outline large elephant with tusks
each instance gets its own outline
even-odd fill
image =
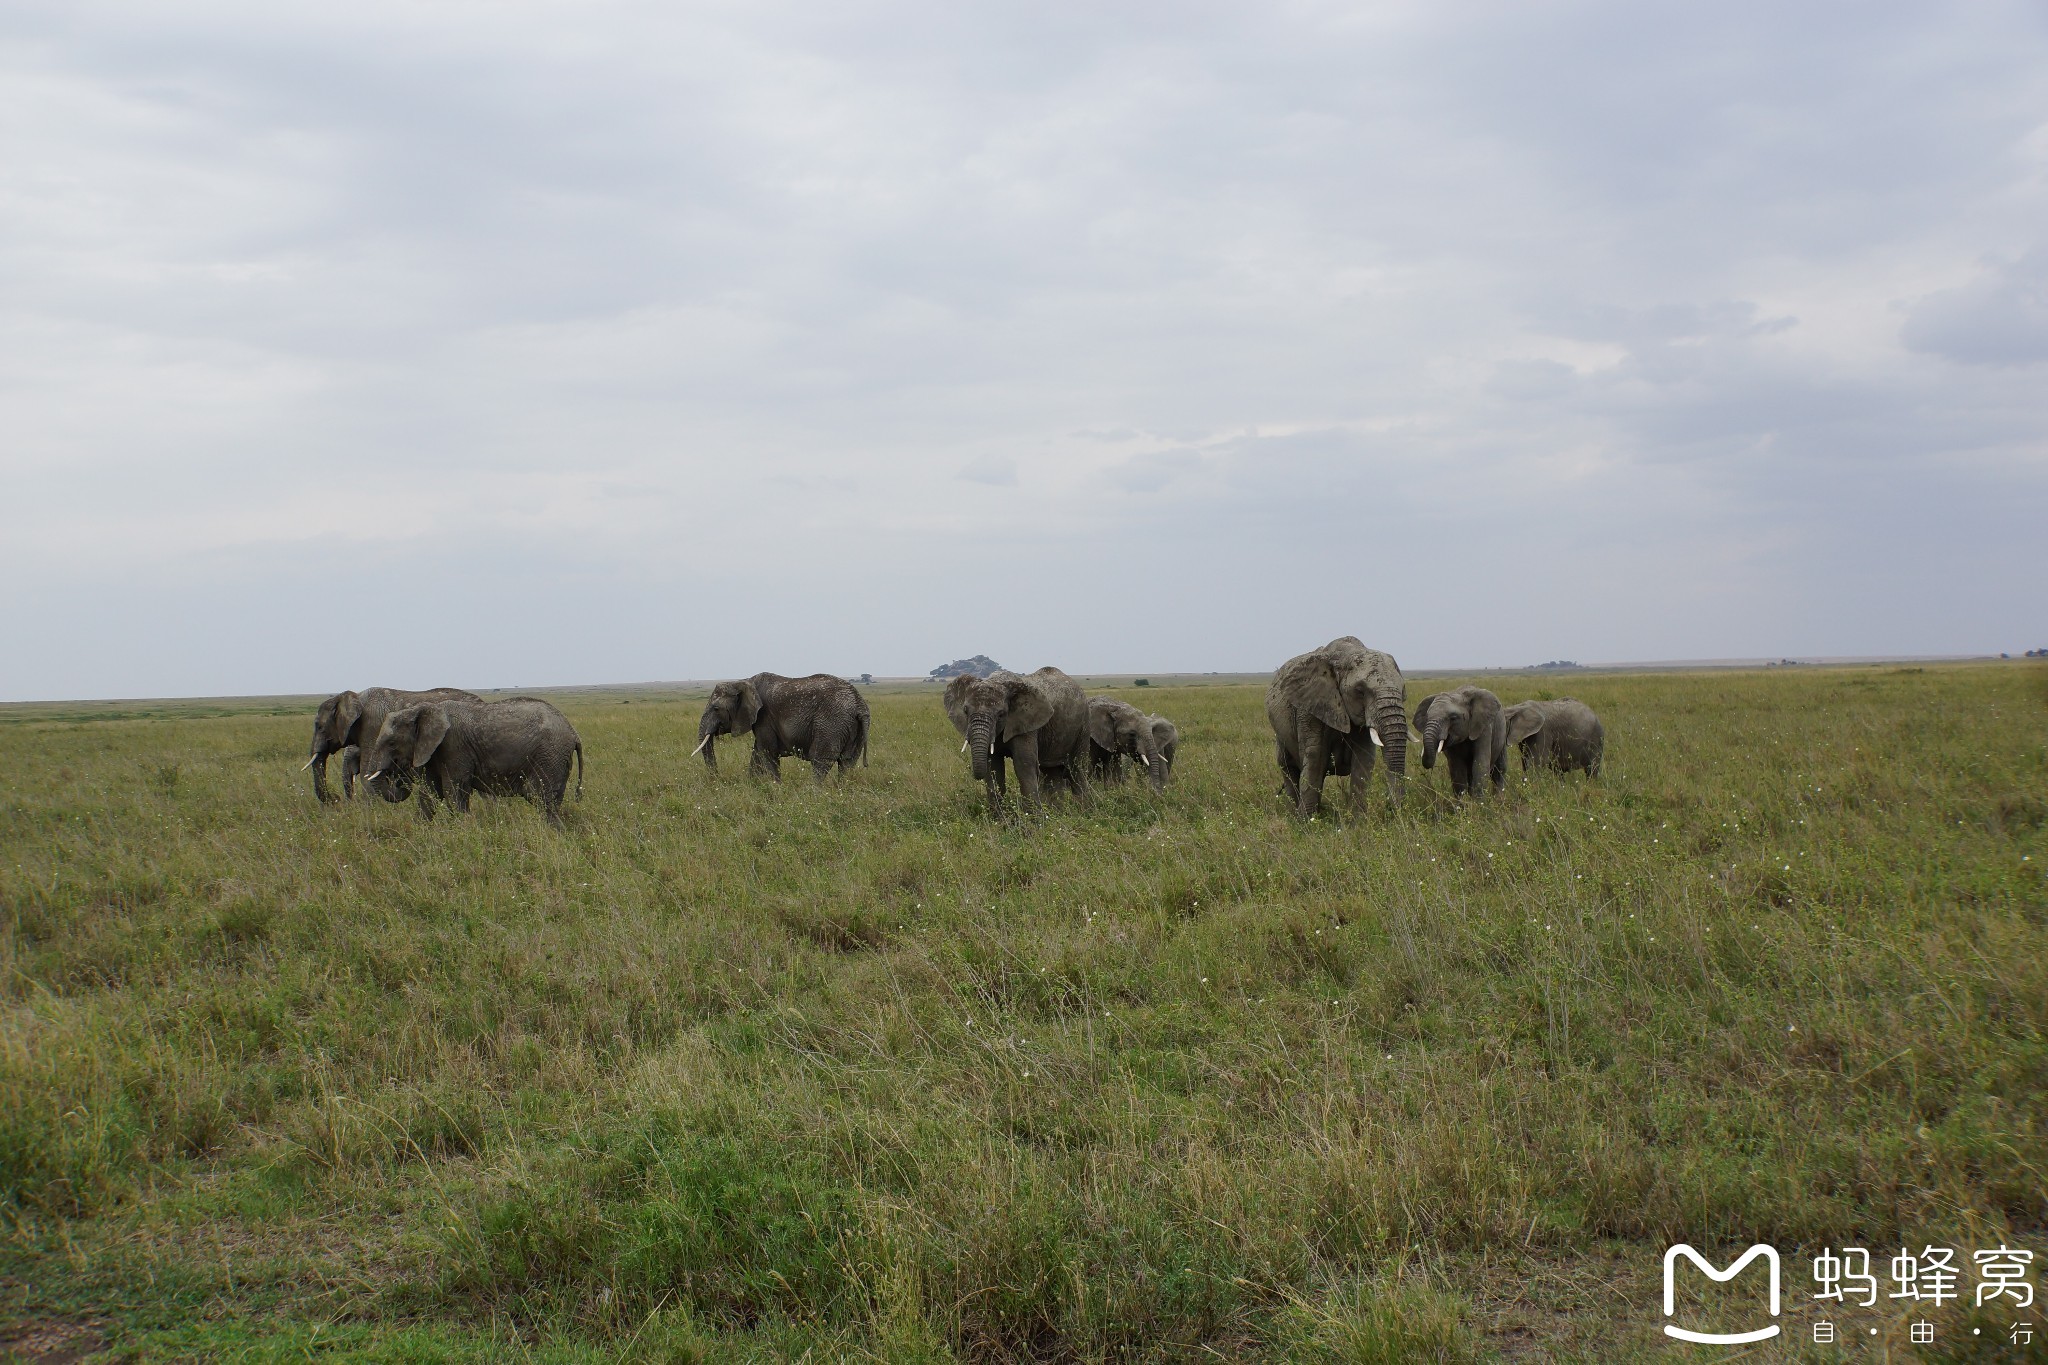
[[[1402,797],[1408,732],[1404,678],[1394,657],[1347,636],[1287,661],[1274,675],[1266,696],[1266,711],[1275,734],[1277,755],[1287,797],[1302,816],[1313,816],[1319,808],[1325,776],[1349,776],[1351,806],[1362,811],[1377,748],[1385,748],[1389,796],[1397,807]]]
[[[949,681],[944,694],[945,710],[971,756],[973,776],[986,785],[990,814],[1000,816],[1003,807],[1005,759],[1015,766],[1022,805],[1029,811],[1040,807],[1042,780],[1064,778],[1079,800],[1087,801],[1088,709],[1085,693],[1073,679],[1057,668],[1045,667],[1025,676],[1001,669],[986,677],[958,676]]]

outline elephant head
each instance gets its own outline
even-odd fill
[[[1167,776],[1167,764],[1154,732],[1152,719],[1133,706],[1110,697],[1093,697],[1088,700],[1087,725],[1090,740],[1098,748],[1120,756],[1130,758],[1144,766],[1155,791],[1163,789]]]
[[[1525,701],[1506,707],[1503,713],[1506,725],[1506,743],[1511,746],[1518,746],[1536,736],[1542,729],[1547,717],[1547,709],[1541,701]]]
[[[328,698],[320,706],[315,718],[310,755],[305,767],[313,769],[316,795],[323,803],[337,799],[326,786],[325,777],[326,758],[358,742],[354,734],[362,715],[362,705],[358,692],[344,691]]]
[[[368,747],[363,766],[366,770],[365,785],[395,804],[404,801],[410,793],[415,774],[430,761],[451,730],[451,719],[445,706],[436,702],[405,707],[388,715],[375,740]]]
[[[1480,688],[1468,686],[1447,692],[1430,694],[1417,704],[1411,723],[1420,736],[1423,768],[1430,769],[1446,744],[1473,742],[1483,738],[1500,710],[1498,699],[1490,692]]]
[[[1408,736],[1404,678],[1393,656],[1367,647],[1355,637],[1342,637],[1305,656],[1295,680],[1294,703],[1333,730],[1350,735],[1365,730],[1374,745],[1384,748],[1390,776],[1390,791],[1399,799],[1399,781],[1405,774],[1405,755]]]
[[[992,781],[991,761],[1000,745],[1045,726],[1054,715],[1054,704],[1038,680],[1001,669],[985,678],[963,675],[952,678],[944,692],[945,713],[966,741],[976,781]]]
[[[703,754],[708,770],[716,772],[715,739],[721,735],[737,735],[750,732],[758,720],[762,704],[759,691],[751,680],[720,682],[713,690],[700,719],[698,752]]]
[[[1165,763],[1168,774],[1170,778],[1177,751],[1178,741],[1178,731],[1173,722],[1161,716],[1153,715],[1147,718],[1153,732],[1155,743]]]

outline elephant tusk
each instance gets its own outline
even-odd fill
[[[366,784],[381,777],[385,770],[379,769],[362,777],[361,780]]]
[[[318,761],[321,756],[317,754],[307,760],[300,770],[302,772],[312,767],[314,763]]]
[[[1369,726],[1369,733],[1373,744],[1377,747],[1384,747],[1384,743],[1376,727]]]
[[[1437,752],[1440,756],[1446,747],[1447,740],[1440,738],[1437,748]]]
[[[963,739],[960,749],[960,753],[966,753],[969,747],[969,742],[967,739]]]
[[[698,753],[702,752],[706,745],[710,743],[713,737],[707,735],[692,752],[690,756],[694,757]]]

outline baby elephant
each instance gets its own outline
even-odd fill
[[[1572,698],[1536,700],[1517,703],[1504,709],[1507,742],[1521,747],[1524,771],[1533,765],[1567,772],[1580,768],[1593,777],[1600,774],[1604,744],[1604,726],[1587,705]]]
[[[1447,757],[1454,796],[1483,796],[1483,788],[1488,785],[1497,793],[1505,787],[1508,735],[1503,710],[1497,696],[1489,690],[1470,685],[1450,691],[1428,695],[1418,705],[1413,716],[1413,728],[1421,734],[1423,768],[1432,768],[1439,753]]]
[[[1155,742],[1165,762],[1168,779],[1171,779],[1178,746],[1178,731],[1173,722],[1159,715],[1150,715],[1147,719],[1152,728]]]
[[[1109,783],[1120,783],[1123,779],[1123,761],[1126,757],[1143,766],[1155,791],[1163,789],[1168,777],[1168,760],[1161,751],[1152,717],[1116,698],[1098,695],[1086,699],[1090,777]]]
[[[421,819],[433,818],[428,791],[446,800],[457,812],[466,812],[472,790],[494,795],[523,795],[540,806],[550,825],[562,827],[561,809],[573,755],[577,771],[577,796],[581,795],[584,750],[570,722],[550,702],[520,697],[496,700],[432,702],[399,709],[386,718],[364,763],[372,772],[364,781],[394,803],[404,801],[416,779],[424,781],[418,804]]]

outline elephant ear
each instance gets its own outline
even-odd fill
[[[1042,686],[1033,680],[1015,676],[1008,682],[1008,698],[1003,735],[1004,740],[1013,739],[1022,734],[1036,731],[1049,722],[1054,714],[1054,705]]]
[[[1507,708],[1505,712],[1507,742],[1512,745],[1521,743],[1537,734],[1543,726],[1545,717],[1541,708],[1534,703],[1524,702]]]
[[[416,727],[411,762],[414,769],[425,766],[445,739],[451,727],[450,717],[445,705],[431,705],[417,708]]]
[[[749,732],[754,728],[761,710],[761,698],[758,690],[751,681],[742,681],[737,688],[733,724],[733,734]]]
[[[359,694],[353,691],[345,691],[336,697],[336,728],[340,735],[340,748],[360,743],[357,733],[362,718],[363,708]]]
[[[1411,725],[1413,729],[1419,731],[1426,727],[1427,714],[1432,703],[1440,694],[1433,693],[1424,697],[1417,705],[1412,718]]]
[[[956,730],[964,736],[968,734],[969,724],[966,702],[976,680],[966,675],[958,675],[949,680],[944,691],[943,701],[946,714]]]
[[[1336,670],[1324,651],[1319,651],[1306,659],[1294,682],[1292,699],[1299,708],[1305,710],[1328,727],[1341,733],[1349,733],[1353,727],[1339,690]]]
[[[1101,749],[1116,750],[1115,711],[1114,706],[1097,704],[1101,699],[1091,698],[1087,711],[1087,731],[1090,740]]]

